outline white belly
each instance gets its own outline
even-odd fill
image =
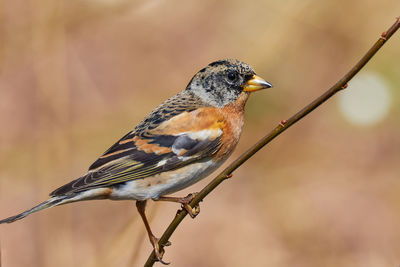
[[[136,200],[157,199],[161,196],[173,193],[183,189],[193,184],[209,175],[221,165],[223,161],[216,163],[211,160],[203,162],[194,163],[182,168],[168,172],[166,172],[153,176],[127,182],[120,186],[115,187],[109,197],[110,199],[121,200],[131,199]]]

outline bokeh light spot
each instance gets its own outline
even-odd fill
[[[340,93],[338,100],[338,108],[348,122],[357,125],[373,125],[385,118],[389,111],[391,103],[390,98],[390,90],[385,80],[375,73],[367,72],[357,76],[349,83],[349,87]]]

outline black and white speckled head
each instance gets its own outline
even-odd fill
[[[213,62],[198,72],[191,80],[186,89],[190,91],[207,103],[213,106],[222,107],[235,101],[242,92],[250,92],[272,87],[272,85],[254,74],[255,72],[252,67],[245,63],[234,59],[226,59]]]

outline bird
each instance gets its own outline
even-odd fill
[[[194,75],[184,90],[171,97],[157,107],[133,129],[115,143],[92,164],[84,175],[62,186],[50,193],[49,199],[17,215],[1,220],[0,224],[11,223],[21,219],[32,213],[48,208],[78,201],[102,199],[119,200],[134,200],[138,211],[143,221],[157,261],[167,265],[162,259],[164,253],[151,229],[145,214],[146,200],[178,202],[194,218],[199,210],[188,205],[195,195],[193,193],[185,197],[172,197],[167,195],[177,192],[205,178],[225,162],[235,149],[242,131],[245,105],[251,93],[273,87],[270,83],[258,76],[250,65],[235,59],[224,59],[212,62]]]

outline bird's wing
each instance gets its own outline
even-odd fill
[[[109,149],[97,160],[92,164],[87,174],[63,186],[51,193],[51,196],[62,195],[79,192],[94,188],[105,187],[124,182],[143,178],[182,167],[194,162],[213,156],[221,147],[222,129],[222,121],[217,112],[213,111],[211,107],[203,107],[190,112],[186,111],[161,122],[155,127],[147,129],[139,133],[135,131],[127,134]]]

